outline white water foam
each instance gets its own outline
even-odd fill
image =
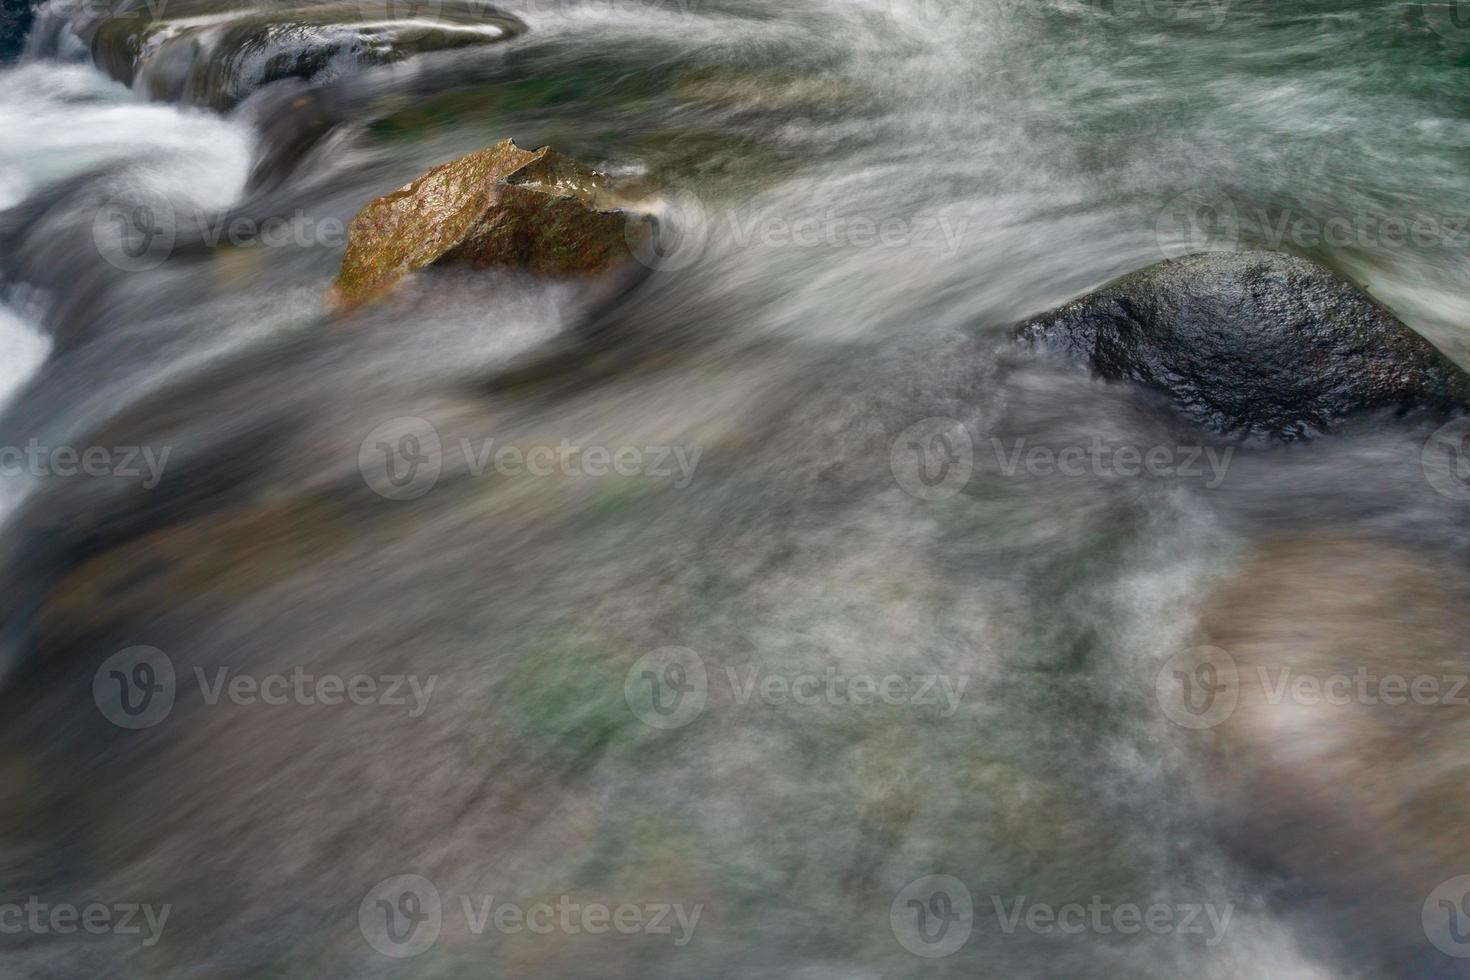
[[[142,102],[123,86],[108,79],[91,67],[39,62],[0,72],[0,130],[6,137],[0,144],[0,208],[13,206],[38,187],[109,161],[131,158],[153,159],[175,153],[198,154],[201,148],[234,155],[248,163],[250,135],[244,127],[211,114]]]

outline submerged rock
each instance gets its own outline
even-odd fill
[[[338,308],[351,307],[382,295],[409,273],[434,263],[461,264],[477,268],[513,266],[548,276],[596,275],[630,263],[639,247],[651,238],[652,228],[646,217],[620,210],[627,203],[608,178],[544,147],[528,151],[507,140],[434,168],[406,186],[368,203],[352,221],[342,267],[328,300]]]
[[[266,84],[289,78],[322,81],[367,67],[395,62],[416,54],[504,41],[524,33],[525,25],[516,17],[488,7],[436,5],[433,16],[407,16],[390,4],[331,4],[225,10],[199,0],[173,0],[155,16],[152,9],[134,0],[122,0],[102,19],[74,18],[71,29],[87,42],[99,68],[151,98],[227,110]]]
[[[1470,727],[1466,703],[1470,665],[1463,643],[1470,630],[1464,577],[1423,557],[1391,545],[1359,539],[1301,535],[1267,540],[1213,590],[1201,607],[1197,664],[1173,660],[1162,676],[1182,694],[1177,677],[1192,680],[1191,703],[1205,706],[1196,725],[1219,751],[1210,781],[1230,804],[1233,840],[1249,859],[1298,877],[1302,901],[1331,905],[1328,920],[1371,954],[1395,949],[1402,965],[1424,946],[1421,906],[1440,913],[1433,901],[1439,884],[1470,867],[1470,843],[1459,817],[1470,803],[1470,761],[1464,750]]]
[[[1353,284],[1306,260],[1274,252],[1212,252],[1161,263],[1123,277],[1020,328],[1020,336],[1034,344],[1087,363],[1104,379],[1133,381],[1164,392],[1181,414],[1198,424],[1226,434],[1290,440],[1324,432],[1351,413],[1377,409],[1453,411],[1470,403],[1470,376]]]

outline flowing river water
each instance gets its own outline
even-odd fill
[[[1427,924],[1440,883],[1470,871],[1459,833],[1464,721],[1451,716],[1367,759],[1380,717],[1327,712],[1306,731],[1251,729],[1225,744],[1172,716],[1158,679],[1201,636],[1272,634],[1303,647],[1454,635],[1470,584],[1470,488],[1426,478],[1425,428],[1385,418],[1292,446],[1231,445],[1188,427],[1139,392],[1014,349],[1013,326],[1126,271],[1199,248],[1271,247],[1309,256],[1351,277],[1462,365],[1470,365],[1470,121],[1464,101],[1470,29],[1451,4],[1205,0],[595,0],[423,6],[179,3],[51,4],[38,12],[23,56],[0,73],[0,446],[43,450],[1,476],[0,903],[170,907],[158,929],[0,929],[0,975],[206,977],[1453,977],[1466,969]],[[679,238],[635,288],[616,294],[504,272],[426,272],[371,309],[338,321],[322,305],[357,209],[439,163],[506,137],[658,185]],[[579,912],[543,931],[489,908],[637,907],[643,927],[597,929]],[[907,441],[963,431],[973,447],[958,482],[905,456]],[[374,678],[373,698],[265,697],[267,678]],[[601,448],[625,467],[501,465],[499,449]],[[300,77],[270,81],[272,66],[341,35],[407,56],[362,58],[342,47]],[[111,678],[157,680],[167,700],[144,719],[108,709]],[[95,30],[96,21],[167,25],[136,49]],[[230,49],[226,26],[248,18],[293,26]],[[100,450],[101,475],[68,474],[56,447]],[[1117,447],[1163,451],[1160,467],[1129,466]],[[1325,754],[1267,751],[1279,731]],[[1426,774],[1411,790],[1383,773]]]

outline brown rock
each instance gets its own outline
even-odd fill
[[[1466,652],[1470,615],[1456,574],[1399,548],[1351,538],[1293,536],[1266,543],[1214,592],[1201,610],[1201,640],[1229,653],[1238,682],[1238,703],[1211,733],[1220,751],[1217,786],[1234,788],[1247,824],[1240,837],[1273,867],[1289,869],[1336,903],[1331,915],[1364,942],[1411,956],[1424,941],[1419,908],[1442,879],[1470,872],[1470,837],[1464,833],[1463,815],[1470,804],[1470,705],[1470,658]]]
[[[328,299],[338,309],[350,308],[380,297],[409,273],[434,263],[455,263],[477,268],[513,266],[554,277],[601,274],[633,260],[635,250],[647,241],[652,231],[646,216],[622,210],[628,203],[609,178],[545,147],[527,151],[509,139],[434,168],[406,186],[368,203],[351,223],[342,268]]]

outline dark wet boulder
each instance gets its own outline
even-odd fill
[[[367,0],[357,3],[290,3],[265,7],[221,8],[211,0],[172,0],[164,7],[155,0],[118,0],[101,16],[85,5],[69,19],[71,30],[89,46],[95,63],[110,76],[153,99],[228,110],[264,86],[287,78],[320,82],[425,53],[503,42],[524,33],[526,25],[515,16],[484,5],[450,2],[435,5],[432,14],[419,15],[395,5]]]
[[[1086,363],[1104,379],[1133,381],[1165,394],[1179,413],[1200,425],[1227,435],[1292,440],[1324,432],[1351,414],[1375,410],[1454,412],[1470,403],[1470,376],[1358,287],[1315,263],[1284,254],[1260,251],[1203,253],[1160,263],[1115,280],[1092,293],[1020,326],[1020,336],[1033,344]]]

